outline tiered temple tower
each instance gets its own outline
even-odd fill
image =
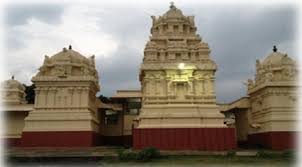
[[[95,145],[96,140],[99,130],[99,123],[97,113],[96,93],[99,91],[98,76],[95,66],[94,56],[87,58],[75,51],[70,46],[69,49],[63,48],[63,50],[51,57],[45,56],[44,63],[40,68],[38,74],[32,78],[32,80],[36,87],[35,92],[35,99],[34,110],[29,113],[25,120],[25,127],[23,131],[21,143],[22,146],[60,146],[75,147],[84,146],[86,147]]]
[[[193,149],[216,150],[230,149],[235,147],[235,142],[234,129],[226,127],[223,122],[224,116],[220,113],[216,104],[215,86],[214,85],[215,79],[216,63],[209,57],[210,51],[208,44],[203,41],[200,36],[196,33],[197,29],[195,25],[193,16],[184,16],[181,10],[177,9],[172,3],[170,9],[162,16],[158,17],[152,16],[152,21],[151,36],[145,47],[143,61],[140,71],[140,79],[142,87],[142,111],[139,116],[139,123],[137,129],[134,130],[134,148],[141,148],[149,146],[153,146],[162,149]]]

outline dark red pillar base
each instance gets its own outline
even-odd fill
[[[157,148],[161,150],[202,150],[211,151],[230,150],[236,148],[236,134],[234,128],[144,128],[142,129],[133,129],[133,145],[134,149],[142,149],[146,147],[153,147]]]
[[[21,147],[89,147],[97,145],[99,140],[98,134],[92,131],[63,131],[58,131],[56,132],[23,132],[22,137],[20,144]]]
[[[293,149],[298,148],[296,143],[298,136],[298,132],[290,131],[279,131],[277,132],[266,132],[262,133],[252,134],[248,136],[248,142],[253,145],[256,146],[267,148],[275,150],[280,150]]]

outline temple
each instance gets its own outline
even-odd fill
[[[255,78],[246,80],[247,92],[246,96],[227,104],[218,103],[216,99],[215,82],[215,73],[218,67],[210,55],[211,51],[208,44],[198,35],[193,16],[186,16],[172,3],[167,12],[158,17],[152,16],[151,35],[145,46],[143,60],[140,69],[139,80],[142,86],[137,90],[119,90],[111,97],[95,96],[107,87],[100,88],[99,78],[101,71],[97,71],[94,56],[87,57],[76,51],[70,46],[61,50],[56,54],[51,56],[45,56],[43,63],[32,80],[34,87],[34,100],[28,100],[27,95],[28,89],[14,77],[3,82],[1,86],[1,91],[5,124],[4,138],[7,147],[92,147],[108,145],[131,147],[135,149],[142,149],[148,147],[153,147],[163,150],[195,150],[212,151],[233,150],[237,148],[267,148],[275,150],[284,150],[298,148],[296,140],[298,131],[296,125],[298,120],[297,95],[298,84],[297,79],[298,70],[296,62],[285,53],[279,52],[275,45],[271,54],[256,62]]]
[[[237,137],[240,144],[258,146],[278,150],[295,148],[298,129],[297,130],[298,116],[297,100],[298,84],[297,78],[298,73],[297,64],[285,53],[278,52],[275,45],[272,53],[265,57],[264,61],[256,60],[256,72],[255,79],[248,79],[247,84],[247,96],[239,99],[226,107],[223,111],[229,117],[234,114],[235,118],[235,124],[233,124],[237,130]]]
[[[15,80],[13,76],[12,78],[1,83],[1,93],[2,97],[1,99],[4,111],[3,110],[2,116],[4,116],[5,132],[3,137],[6,141],[7,146],[8,145],[17,146],[21,138],[23,129],[24,127],[24,120],[27,116],[30,111],[32,111],[32,106],[31,104],[27,104],[25,97],[26,96],[25,92],[25,88],[20,82],[16,80]]]
[[[64,146],[77,145],[90,146],[94,145],[95,139],[98,132],[98,126],[99,122],[97,118],[98,116],[96,102],[96,94],[99,90],[98,75],[95,66],[94,56],[87,58],[83,56],[69,47],[69,49],[63,48],[63,50],[51,57],[45,56],[44,62],[36,76],[32,77],[32,82],[36,85],[35,94],[35,103],[34,108],[25,119],[25,125],[23,132],[21,143],[22,146],[52,146],[55,144],[58,146]],[[77,140],[78,138],[82,140]]]
[[[170,9],[162,16],[157,17],[152,16],[151,36],[145,47],[143,61],[140,71],[140,77],[142,93],[142,110],[138,118],[139,120],[137,130],[134,131],[134,147],[139,148],[151,145],[155,147],[169,149],[204,149],[211,150],[235,148],[235,134],[234,128],[230,128],[223,124],[224,116],[220,112],[216,103],[216,95],[214,86],[215,78],[216,65],[210,56],[210,50],[208,44],[202,40],[200,36],[196,33],[197,29],[195,25],[193,16],[184,16],[181,10],[177,9],[172,3]],[[148,135],[147,139],[143,139],[145,135]],[[211,142],[216,143],[211,145]]]

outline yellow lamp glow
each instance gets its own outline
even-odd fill
[[[184,63],[179,63],[178,68],[180,69],[184,69],[185,65]]]

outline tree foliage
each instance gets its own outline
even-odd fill
[[[105,96],[101,95],[100,96],[99,94],[98,99],[102,101],[102,102],[107,104],[108,103],[112,103],[112,100],[109,98]]]
[[[33,84],[29,86],[23,84],[25,88],[26,97],[25,98],[28,104],[34,104],[35,100],[35,93],[34,88],[35,90],[35,85]]]

